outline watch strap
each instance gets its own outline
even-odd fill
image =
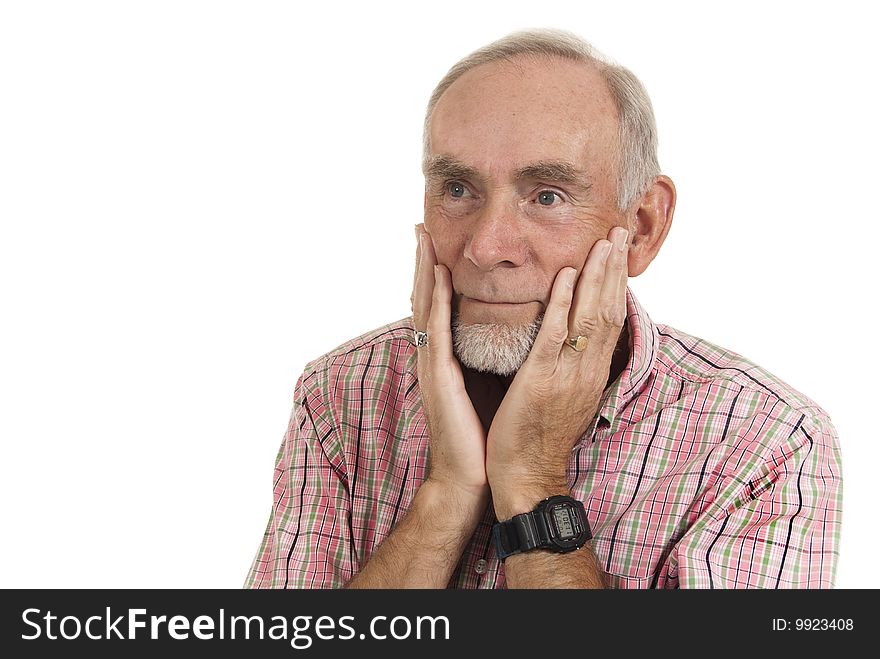
[[[513,517],[509,520],[497,523],[493,528],[496,549],[499,559],[503,560],[511,555],[541,547],[548,546],[550,538],[549,530],[544,515],[537,511],[531,511]]]

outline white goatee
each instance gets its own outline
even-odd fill
[[[493,373],[503,376],[513,375],[524,363],[534,343],[543,319],[543,313],[539,314],[530,324],[517,326],[495,323],[460,324],[457,311],[452,316],[451,325],[453,352],[462,365],[475,371]]]

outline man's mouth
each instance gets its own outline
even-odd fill
[[[526,304],[527,302],[512,301],[498,300],[485,300],[464,296],[461,299],[471,302],[490,305],[513,305]]]

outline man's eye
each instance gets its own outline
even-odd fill
[[[539,193],[537,199],[539,204],[547,206],[553,205],[554,201],[560,196],[552,191],[546,190]]]
[[[456,198],[460,198],[464,196],[466,192],[466,187],[462,183],[454,181],[447,184],[447,191],[452,197]]]

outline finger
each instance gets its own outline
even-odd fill
[[[415,266],[413,272],[413,282],[410,299],[411,305],[411,310],[413,310],[416,288],[418,280],[419,266],[420,256],[419,241],[420,229],[418,224],[414,225],[416,244]]]
[[[545,312],[541,326],[529,355],[530,360],[551,370],[556,366],[557,360],[565,340],[568,336],[568,320],[573,299],[574,283],[577,277],[577,271],[571,267],[565,267],[557,274]]]
[[[452,289],[451,276],[447,268],[443,265],[433,265],[434,284],[430,314],[427,325],[429,354],[431,360],[434,364],[449,363],[453,356],[451,330],[451,307]]]
[[[413,321],[415,329],[424,331],[428,323],[432,304],[432,297],[434,286],[434,278],[433,267],[436,263],[430,237],[422,227],[419,233],[419,250],[420,254],[418,268],[417,280],[415,288],[413,303]]]
[[[584,336],[589,339],[595,336],[599,328],[598,315],[599,301],[605,278],[605,269],[609,252],[612,247],[610,241],[603,239],[596,242],[591,249],[579,277],[575,291],[568,326],[570,337]],[[573,356],[578,354],[572,350]]]
[[[616,343],[620,330],[625,322],[626,310],[626,302],[625,295],[628,270],[627,266],[628,248],[627,242],[628,232],[620,226],[612,230],[612,240],[613,246],[607,260],[605,271],[605,276],[600,295],[598,309],[598,314],[600,322],[611,330],[608,337]]]
[[[413,270],[413,284],[412,291],[409,295],[409,307],[412,311],[413,304],[413,300],[415,300],[416,294],[416,284],[419,280],[419,259],[422,253],[419,247],[419,225],[416,224],[412,226],[415,230],[416,238],[416,258],[415,262],[416,266]]]

